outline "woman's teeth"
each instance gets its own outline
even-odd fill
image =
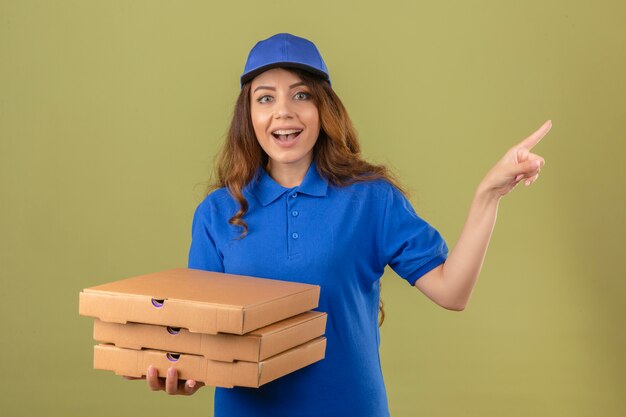
[[[279,130],[272,132],[272,135],[279,140],[283,141],[288,140],[292,140],[296,138],[302,130],[297,130],[291,129],[289,130]]]

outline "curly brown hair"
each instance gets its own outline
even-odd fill
[[[362,158],[358,135],[343,104],[327,81],[297,68],[283,68],[296,74],[310,90],[312,99],[318,108],[321,126],[319,135],[313,149],[313,156],[319,174],[334,186],[345,186],[358,182],[379,179],[385,179],[406,194],[393,174],[383,165],[370,164]],[[259,168],[267,168],[268,156],[258,143],[251,120],[250,99],[251,80],[243,85],[236,102],[228,133],[223,146],[216,157],[216,179],[207,190],[207,194],[218,188],[226,187],[241,207],[229,220],[229,224],[243,228],[240,238],[244,238],[248,231],[248,225],[243,218],[249,207],[243,192],[244,187],[253,179]],[[379,306],[379,327],[383,323],[385,316],[382,297]]]

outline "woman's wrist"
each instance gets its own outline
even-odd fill
[[[490,188],[482,182],[481,182],[477,188],[474,194],[474,199],[482,203],[482,204],[489,205],[493,204],[497,205],[502,197],[502,196],[495,188]]]

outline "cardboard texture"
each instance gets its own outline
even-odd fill
[[[216,334],[220,332],[241,335],[318,307],[320,287],[316,285],[219,273],[185,268],[178,268],[125,279],[84,289],[79,296],[79,314],[98,318],[103,321],[118,323],[134,322],[184,328],[196,333]]]
[[[179,378],[184,380],[191,379],[203,382],[208,385],[230,388],[237,386],[252,387],[256,388],[289,373],[293,372],[324,358],[326,342],[323,336],[259,362],[250,362],[244,361],[226,362],[210,360],[202,356],[186,354],[174,354],[157,350],[137,350],[120,348],[112,345],[94,345],[94,369],[110,370],[119,375],[141,377],[145,375],[149,365],[153,365],[157,368],[159,375],[164,375],[169,367],[174,366],[179,374]]]
[[[237,335],[222,333],[216,335],[193,333],[183,328],[175,328],[154,325],[134,323],[120,324],[101,321],[97,319],[94,322],[94,337],[96,341],[114,344],[118,347],[134,349],[148,348],[180,353],[184,353],[204,356],[208,359],[231,362],[237,360],[259,362],[318,337],[324,335],[327,316],[324,312],[309,311],[242,335]]]

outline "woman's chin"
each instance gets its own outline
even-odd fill
[[[294,153],[290,152],[278,152],[268,156],[270,157],[270,167],[275,168],[280,167],[282,168],[293,169],[297,168],[307,170],[312,160],[312,152],[308,152],[307,154]]]

